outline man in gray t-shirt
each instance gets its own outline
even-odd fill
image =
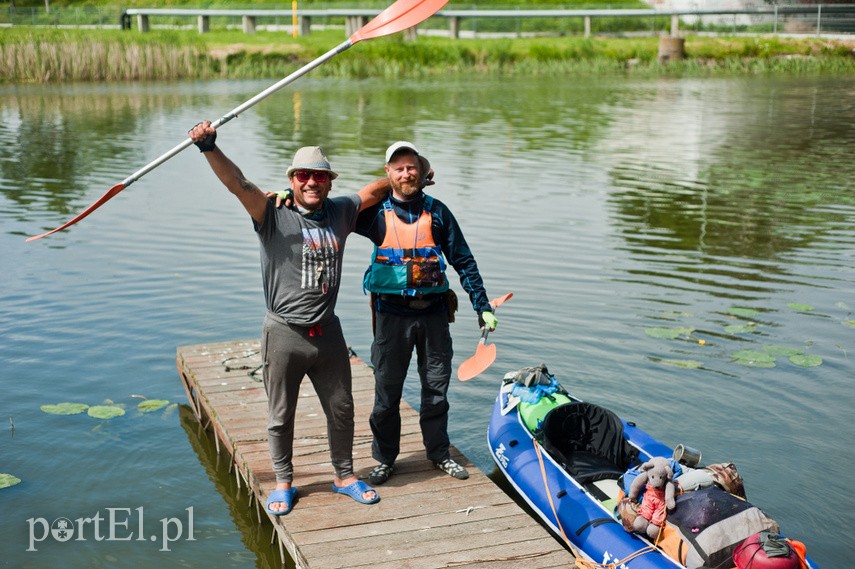
[[[275,208],[264,192],[244,177],[243,172],[215,145],[216,131],[207,120],[191,128],[190,137],[203,153],[216,176],[237,197],[251,217],[260,241],[262,273],[267,310],[261,342],[264,370],[263,379],[268,398],[268,439],[276,482],[275,490],[269,493],[265,509],[272,515],[287,515],[296,500],[297,489],[292,487],[293,473],[292,459],[295,412],[301,383],[304,376],[310,377],[326,416],[331,458],[335,473],[332,489],[366,505],[380,501],[377,492],[354,475],[352,458],[354,415],[349,357],[341,326],[334,309],[340,283],[342,259],[346,238],[354,230],[356,218],[360,211],[377,203],[388,194],[388,178],[380,179],[362,188],[356,195],[327,198],[336,175],[320,147],[305,147],[298,150],[287,172],[294,201],[292,208]]]
[[[327,323],[335,317],[334,309],[339,287],[344,244],[347,237],[354,229],[361,202],[358,195],[343,196],[324,200],[322,216],[302,213],[295,209],[267,207],[263,224],[255,223],[261,246],[261,262],[267,310],[290,324],[306,327]]]

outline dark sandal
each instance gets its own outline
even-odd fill
[[[386,482],[391,476],[394,470],[393,466],[382,463],[374,467],[370,473],[368,479],[370,484],[380,485]]]
[[[435,462],[434,465],[439,469],[443,471],[447,474],[457,479],[464,480],[469,477],[468,471],[464,467],[457,463],[453,459],[449,458],[439,462]]]

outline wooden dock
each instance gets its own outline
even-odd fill
[[[181,347],[177,348],[177,367],[191,406],[201,423],[214,431],[218,447],[229,452],[238,483],[248,490],[261,524],[265,516],[274,525],[284,565],[286,550],[298,568],[370,568],[511,567],[545,568],[573,566],[573,557],[560,543],[454,447],[451,455],[471,472],[468,480],[458,481],[436,469],[425,458],[416,411],[402,401],[402,443],[395,474],[386,484],[377,487],[382,501],[367,507],[331,490],[333,472],[327,447],[325,418],[309,379],[304,380],[297,412],[294,452],[295,486],[299,489],[298,502],[288,516],[269,516],[262,507],[275,482],[268,451],[266,432],[267,404],[260,373],[249,375],[262,364],[258,339]],[[354,464],[357,476],[365,480],[373,464],[368,416],[373,403],[373,375],[369,367],[356,356],[351,359],[356,417]]]

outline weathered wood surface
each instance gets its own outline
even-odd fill
[[[297,412],[294,463],[298,501],[290,514],[279,517],[267,515],[262,506],[275,484],[266,441],[266,398],[259,373],[255,379],[248,374],[261,363],[258,340],[178,347],[177,367],[189,399],[200,421],[215,432],[218,446],[232,454],[236,474],[255,499],[259,520],[266,515],[274,525],[282,548],[286,549],[297,566],[315,569],[369,567],[375,568],[492,567],[517,567],[522,563],[528,568],[569,567],[574,558],[553,537],[454,447],[451,455],[470,470],[470,479],[458,481],[435,469],[425,458],[416,411],[402,402],[402,442],[395,475],[378,489],[382,501],[367,507],[331,490],[333,472],[327,447],[325,418],[309,379],[304,380]],[[351,359],[356,417],[354,464],[357,475],[364,480],[375,463],[371,457],[371,436],[367,418],[373,403],[373,374],[357,357]]]

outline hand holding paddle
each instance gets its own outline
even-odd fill
[[[397,0],[364,26],[355,32],[344,42],[286,77],[234,109],[216,121],[212,125],[215,130],[278,90],[360,41],[388,35],[411,28],[430,17],[446,4],[448,0]],[[42,238],[73,225],[83,219],[144,175],[195,143],[189,137],[181,143],[148,164],[111,188],[97,200],[71,220],[52,230],[26,239],[28,242]]]
[[[484,372],[496,360],[496,348],[495,344],[487,345],[486,340],[490,330],[489,326],[484,326],[475,354],[461,364],[458,368],[458,376],[459,380],[464,381],[471,379]],[[513,293],[507,293],[506,295],[493,299],[490,304],[494,311],[502,304],[513,296]]]

